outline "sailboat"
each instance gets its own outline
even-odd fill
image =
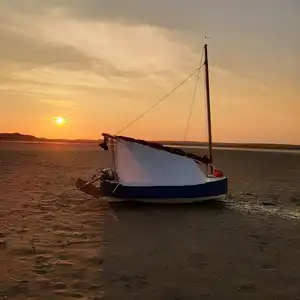
[[[132,201],[162,203],[189,203],[210,200],[222,200],[227,196],[228,186],[228,180],[221,170],[215,168],[213,164],[212,151],[212,140],[209,77],[208,57],[207,44],[204,44],[204,59],[206,90],[206,96],[208,120],[208,137],[209,155],[199,156],[192,153],[188,153],[178,148],[166,146],[161,144],[119,135],[112,135],[107,133],[103,133],[103,142],[99,145],[103,150],[112,152],[113,164],[113,169],[101,169],[99,173],[93,176],[91,180],[87,181],[80,178],[76,181],[76,186],[80,191],[98,198],[103,198],[109,201]],[[98,181],[98,185],[94,184]]]

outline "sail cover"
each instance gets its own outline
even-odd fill
[[[120,184],[127,186],[173,186],[196,185],[201,184],[206,182],[206,176],[196,163],[195,161],[189,158],[161,150],[137,143],[118,138],[116,141],[116,150],[115,154],[116,170],[118,174]]]
[[[156,142],[149,142],[124,136],[115,136],[108,134],[104,133],[102,134],[104,137],[104,141],[100,143],[100,147],[107,151],[109,148],[107,144],[109,140],[121,139],[130,142],[134,142],[143,145],[145,145],[152,148],[166,151],[172,153],[190,158],[198,162],[200,162],[207,165],[211,163],[211,160],[207,155],[201,156],[196,155],[192,153],[188,153],[179,148],[169,147]]]

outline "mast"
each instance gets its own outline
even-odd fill
[[[210,94],[209,77],[208,58],[207,48],[207,44],[205,44],[204,47],[204,51],[205,59],[204,63],[205,67],[205,78],[206,88],[207,112],[208,128],[209,156],[212,165],[213,160],[212,159],[212,138],[211,119],[210,98]],[[211,170],[208,171],[211,172]]]

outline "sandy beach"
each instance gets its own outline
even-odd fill
[[[180,205],[110,204],[90,197],[76,190],[75,185],[77,177],[88,177],[99,167],[111,166],[109,157],[92,145],[0,143],[0,299],[141,299],[145,300],[164,299],[168,300],[207,299],[300,299],[300,219],[300,152],[268,152],[232,150],[214,150],[216,163],[229,177],[230,190],[227,201],[195,205]]]

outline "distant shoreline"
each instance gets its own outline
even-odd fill
[[[79,139],[53,139],[41,138],[30,135],[23,134],[17,133],[0,133],[0,142],[22,142],[27,143],[25,142],[38,143],[100,143],[101,139],[97,140]]]
[[[70,139],[53,139],[39,138],[31,135],[27,135],[16,133],[0,133],[0,142],[8,142],[31,143],[45,143],[84,144],[97,144],[101,142],[101,139],[97,140],[79,139],[72,140]],[[213,147],[222,148],[228,148],[251,149],[263,149],[286,150],[300,150],[300,145],[280,144],[256,143],[229,143],[217,142],[213,143]],[[187,141],[153,141],[161,144],[170,146],[191,147],[203,147],[207,146],[207,143],[203,142]]]

